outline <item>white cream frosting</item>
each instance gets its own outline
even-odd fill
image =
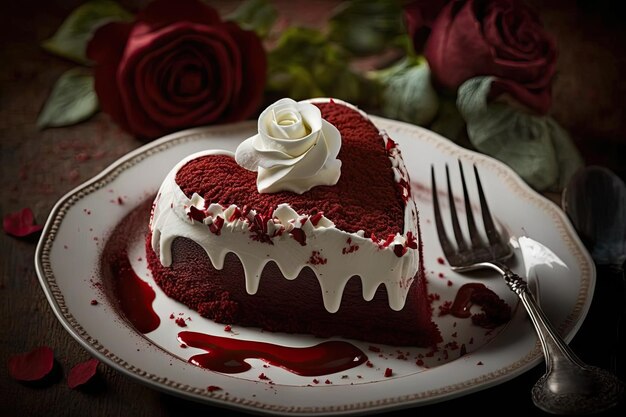
[[[327,311],[336,312],[340,306],[344,287],[350,278],[356,275],[361,278],[364,300],[372,300],[380,284],[386,286],[390,308],[397,310],[403,309],[410,286],[419,268],[417,217],[416,205],[410,195],[408,175],[399,151],[385,133],[381,132],[398,183],[405,188],[406,202],[403,233],[374,241],[362,231],[351,233],[339,229],[326,217],[299,214],[286,204],[281,204],[268,216],[252,210],[246,213],[234,205],[226,207],[205,200],[196,193],[189,199],[175,182],[176,173],[189,161],[208,155],[223,155],[234,157],[232,152],[216,150],[200,152],[189,156],[177,164],[166,177],[156,197],[150,222],[153,249],[164,266],[170,266],[172,261],[171,246],[175,237],[185,237],[199,244],[206,252],[215,268],[222,269],[226,254],[231,252],[237,255],[243,266],[247,293],[256,293],[264,266],[271,261],[275,262],[286,279],[295,279],[303,268],[308,267],[314,272],[320,284],[324,304]],[[334,99],[334,101],[355,109],[352,105]],[[316,99],[315,102],[328,102],[328,99]]]
[[[309,102],[297,102],[288,98],[284,98],[271,105],[262,112],[258,120],[258,133],[241,143],[235,153],[236,162],[246,169],[257,172],[257,188],[260,193],[272,193],[282,191],[289,191],[301,194],[318,185],[335,185],[340,177],[341,160],[336,159],[341,145],[341,136],[336,127],[324,120],[319,109]]]

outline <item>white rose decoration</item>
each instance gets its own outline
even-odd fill
[[[336,159],[341,145],[341,136],[337,128],[322,118],[319,108],[308,102],[296,102],[292,99],[284,98],[271,105],[260,114],[258,121],[258,134],[249,138],[239,145],[235,154],[236,163],[250,171],[257,171],[257,188],[260,193],[272,193],[282,191],[289,191],[301,194],[318,185],[335,185],[340,177],[341,160]]]

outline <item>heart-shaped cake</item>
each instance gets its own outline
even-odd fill
[[[373,124],[365,114],[353,106],[337,100],[320,99],[301,103],[282,100],[266,110],[259,119],[259,134],[241,144],[236,153],[216,150],[194,154],[181,161],[165,179],[154,202],[146,246],[149,266],[156,282],[167,295],[196,310],[203,316],[224,324],[259,327],[274,332],[307,333],[322,337],[338,336],[394,345],[431,346],[442,340],[433,321],[423,265],[418,213],[403,160],[396,143]]]

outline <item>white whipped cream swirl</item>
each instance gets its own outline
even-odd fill
[[[260,114],[258,121],[258,134],[249,138],[239,145],[235,154],[236,163],[250,171],[257,171],[257,188],[260,193],[272,193],[282,191],[288,191],[301,194],[318,185],[335,185],[340,177],[341,161],[337,159],[341,143],[341,135],[337,128],[322,118],[320,109],[309,102],[297,102],[288,98],[284,98],[271,105]]]

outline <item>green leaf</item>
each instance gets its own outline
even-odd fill
[[[276,19],[278,14],[274,6],[266,0],[248,0],[240,5],[240,6],[225,19],[237,22],[243,29],[255,31],[259,37],[263,38],[268,35]]]
[[[468,137],[477,150],[494,157],[509,165],[516,172],[530,185],[539,191],[561,191],[575,170],[582,166],[582,158],[567,132],[551,117],[541,116],[526,113],[507,104],[498,102],[487,103],[492,77],[477,77],[467,81],[459,88],[457,105],[467,124]]]
[[[382,86],[382,102],[381,109],[384,116],[423,126],[428,125],[433,119],[437,113],[439,106],[438,96],[431,83],[429,66],[423,58],[407,57],[392,66],[380,71],[369,72],[368,76],[377,81]]]
[[[71,60],[81,64],[87,64],[89,62],[86,56],[86,48],[88,43],[96,29],[104,24],[114,21],[132,21],[133,15],[128,12],[115,2],[111,0],[90,0],[77,8],[69,15],[52,37],[41,44],[43,48],[52,53]]]
[[[268,78],[267,91],[283,94],[297,100],[323,96],[341,99],[357,104],[370,97],[371,83],[350,69],[348,53],[340,46],[327,40],[324,34],[314,29],[291,27],[284,31],[275,48],[268,53]]]
[[[38,128],[67,126],[77,123],[86,119],[94,114],[98,109],[98,101],[97,96],[94,90],[92,74],[86,69],[77,67],[69,70],[60,77],[55,84],[37,120],[37,124]]]
[[[457,107],[456,102],[456,97],[451,97],[447,95],[441,95],[439,98],[439,109],[436,116],[432,122],[428,127],[431,130],[453,141],[458,144],[466,145],[462,142],[467,141],[466,136],[466,124]]]
[[[376,54],[389,47],[396,37],[402,35],[405,31],[402,19],[402,1],[394,1],[352,0],[340,3],[335,14],[330,21],[330,39],[340,44],[353,54],[362,56]]]

